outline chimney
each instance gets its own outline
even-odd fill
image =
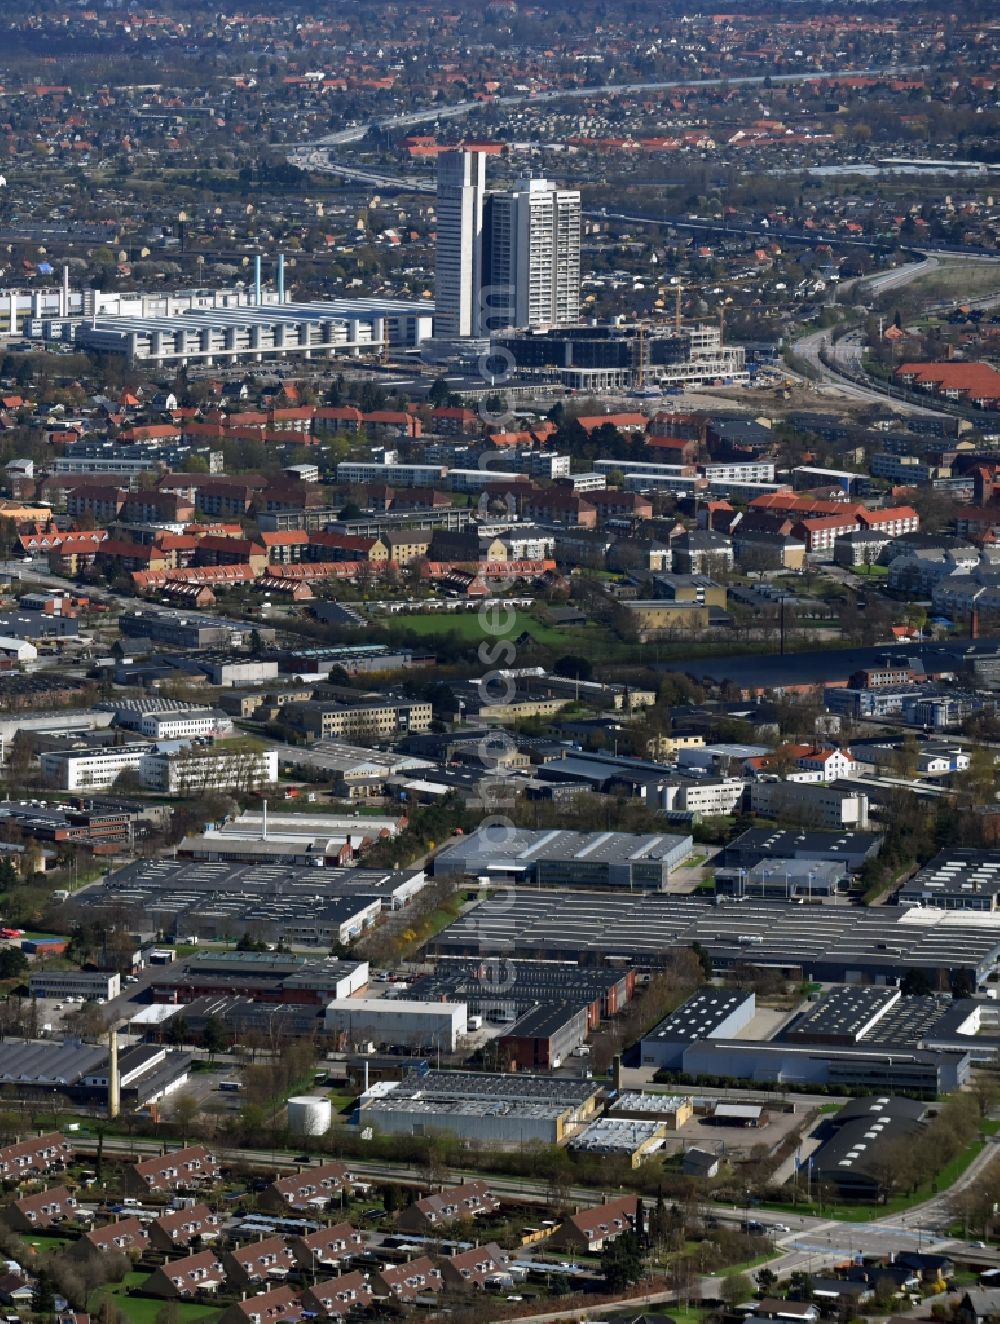
[[[108,1036],[109,1054],[107,1098],[107,1114],[109,1119],[114,1119],[118,1117],[120,1112],[120,1083],[118,1059],[118,1041],[117,1028],[112,1025]]]
[[[60,317],[68,317],[69,313],[69,297],[70,291],[69,268],[68,264],[64,264],[62,271],[62,285],[60,297]]]
[[[279,304],[284,304],[285,300],[285,261],[283,252],[279,252],[277,259],[277,266],[276,277],[278,300]]]
[[[261,259],[259,254],[254,257],[254,289],[253,302],[255,306],[261,305]]]

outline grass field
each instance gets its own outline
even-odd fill
[[[90,1312],[94,1314],[102,1301],[106,1300],[120,1310],[130,1324],[155,1324],[156,1317],[163,1310],[166,1303],[159,1299],[128,1296],[128,1289],[140,1286],[147,1278],[149,1274],[133,1272],[126,1275],[122,1283],[100,1289],[90,1303]],[[214,1324],[222,1312],[221,1309],[194,1303],[170,1303],[172,1311],[176,1311],[177,1324]]]
[[[874,1218],[902,1212],[931,1199],[940,1192],[953,1185],[984,1147],[986,1139],[979,1139],[968,1146],[932,1179],[925,1182],[909,1194],[895,1196],[880,1205],[824,1203],[821,1207],[818,1203],[765,1203],[762,1207],[770,1210],[817,1216],[849,1222],[868,1222]],[[1000,1123],[984,1122],[982,1127],[987,1134],[995,1134],[1000,1127]]]

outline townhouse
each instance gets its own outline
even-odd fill
[[[409,1231],[427,1233],[459,1220],[496,1212],[500,1207],[500,1202],[492,1193],[484,1182],[476,1181],[432,1193],[404,1209],[398,1217],[398,1226]]]
[[[481,1246],[471,1248],[443,1260],[441,1264],[442,1278],[447,1287],[471,1287],[482,1289],[498,1279],[502,1281],[511,1257],[495,1243],[488,1243]]]
[[[642,1230],[640,1202],[638,1196],[628,1195],[573,1214],[558,1228],[552,1239],[552,1244],[569,1250],[598,1253],[624,1233]]]
[[[205,1250],[168,1261],[152,1273],[142,1286],[143,1293],[167,1299],[190,1298],[203,1293],[216,1291],[225,1281],[225,1269],[213,1250]]]
[[[213,1211],[203,1202],[190,1207],[166,1213],[152,1223],[149,1229],[149,1239],[152,1247],[166,1253],[189,1246],[196,1241],[204,1242],[216,1238],[224,1226],[224,1216]]]
[[[27,1233],[39,1231],[72,1216],[77,1207],[77,1200],[65,1186],[56,1186],[24,1197],[5,1207],[3,1213],[8,1226],[18,1232]]]
[[[250,1243],[237,1246],[220,1254],[229,1284],[239,1290],[247,1290],[264,1285],[270,1280],[284,1279],[297,1266],[291,1249],[281,1236],[272,1236]]]
[[[385,1296],[404,1303],[414,1302],[417,1298],[442,1291],[443,1285],[442,1271],[426,1255],[401,1265],[388,1265],[382,1267],[372,1275],[372,1288],[376,1296]]]
[[[180,1187],[213,1182],[219,1175],[220,1169],[215,1156],[202,1146],[191,1146],[135,1163],[132,1170],[140,1188],[150,1191],[164,1191],[175,1190]]]
[[[15,1181],[65,1167],[73,1158],[72,1144],[58,1131],[16,1142],[0,1149],[0,1179]]]
[[[302,1294],[301,1303],[307,1313],[323,1318],[340,1319],[353,1310],[365,1309],[373,1303],[373,1293],[370,1284],[361,1272],[356,1271],[317,1283]]]
[[[130,1251],[143,1251],[148,1243],[147,1231],[138,1217],[128,1217],[92,1230],[84,1234],[76,1244],[76,1250],[79,1255],[87,1257],[98,1254],[121,1253],[126,1254]]]
[[[262,1202],[272,1209],[301,1209],[321,1204],[339,1195],[350,1183],[350,1172],[344,1165],[336,1162],[330,1162],[289,1176],[276,1179],[261,1196]]]
[[[317,1269],[340,1271],[341,1265],[363,1250],[363,1239],[360,1232],[347,1223],[342,1223],[329,1227],[323,1227],[302,1236],[291,1237],[289,1245],[300,1268],[314,1276]]]
[[[304,1309],[301,1299],[286,1285],[244,1299],[229,1306],[219,1317],[217,1324],[276,1324],[287,1321],[293,1324],[304,1316]]]

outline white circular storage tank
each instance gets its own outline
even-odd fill
[[[333,1108],[332,1101],[324,1096],[296,1096],[288,1099],[287,1108],[288,1131],[293,1135],[302,1136],[323,1136],[330,1130],[332,1124]]]

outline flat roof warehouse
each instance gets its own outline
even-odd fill
[[[678,947],[702,944],[720,971],[740,963],[799,970],[815,978],[851,983],[866,978],[896,982],[901,968],[922,968],[946,982],[952,971],[965,970],[981,982],[1000,956],[1000,928],[983,923],[983,915],[968,923],[960,912],[947,915],[886,905],[870,911],[832,907],[799,907],[761,900],[721,906],[695,898],[656,893],[604,895],[567,891],[557,894],[521,889],[493,907],[488,900],[446,928],[430,946],[439,955],[500,953],[529,956],[609,958],[629,962],[656,963]]]

